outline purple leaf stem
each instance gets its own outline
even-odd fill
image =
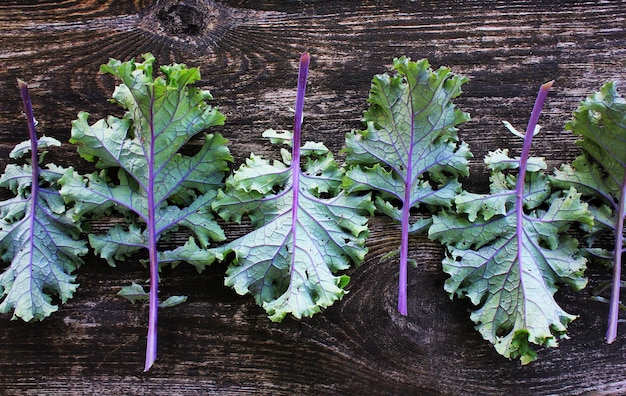
[[[616,213],[617,218],[615,230],[614,263],[609,311],[608,326],[606,337],[606,342],[610,344],[616,339],[617,335],[618,317],[620,302],[621,274],[623,247],[624,214],[626,203],[626,172],[621,185],[621,190],[619,204]]]
[[[27,84],[23,81],[17,78],[18,85],[20,92],[27,121],[31,146],[31,158],[32,180],[31,184],[30,211],[30,224],[29,231],[30,233],[29,240],[32,245],[35,239],[34,236],[34,221],[36,221],[36,217],[37,197],[39,193],[39,170],[40,172],[37,148],[38,147],[35,120]],[[30,256],[30,270],[32,274],[32,253]],[[31,246],[30,252],[34,252],[35,250],[34,246]],[[31,284],[31,289],[34,288]]]
[[[28,125],[31,148],[32,178],[31,194],[33,197],[37,194],[39,175],[39,169],[38,162],[39,164],[37,149],[38,144],[36,132],[35,120],[28,88],[27,83],[18,78],[17,80]],[[33,199],[33,203],[37,200]]]
[[[411,194],[411,190],[412,170],[410,165],[407,170],[405,193],[403,202],[401,228],[400,261],[398,296],[398,310],[401,315],[406,316],[408,315],[407,301],[407,284],[408,256],[409,234],[409,225]],[[410,153],[407,158],[412,158],[412,153]],[[411,152],[413,147],[411,143]]]
[[[524,139],[522,151],[520,158],[519,173],[516,185],[516,227],[518,236],[517,239],[517,260],[520,271],[522,274],[522,263],[523,241],[522,235],[523,229],[523,198],[525,179],[525,175],[527,167],[527,163],[529,158],[531,145],[537,123],[545,100],[554,82],[550,81],[541,86],[531,113]],[[519,279],[521,284],[523,290],[523,279]]]
[[[154,189],[155,179],[155,143],[156,137],[154,132],[153,117],[151,117],[150,132],[150,151],[148,154],[148,184],[147,188],[148,210],[147,229],[149,238],[148,245],[150,265],[150,281],[149,304],[149,316],[146,355],[144,371],[148,371],[156,359],[157,353],[157,329],[158,307],[158,279],[159,275],[158,270],[159,266],[158,261],[156,223],[155,212],[156,210],[154,197],[155,193]]]
[[[303,53],[300,59],[299,74],[298,78],[294,120],[294,131],[292,141],[292,160],[291,164],[293,177],[293,190],[291,238],[294,245],[296,240],[296,232],[298,221],[298,200],[300,188],[299,186],[300,178],[300,153],[301,129],[303,117],[303,110],[306,86],[307,79],[310,60],[310,55],[307,53]],[[294,269],[296,256],[294,247],[292,257],[292,261],[291,268]]]
[[[292,165],[299,169],[300,153],[301,129],[303,118],[303,110],[306,86],[310,59],[310,55],[307,53],[302,53],[300,60],[299,74],[298,78],[294,122],[294,131],[292,143]]]

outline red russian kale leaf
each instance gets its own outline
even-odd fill
[[[552,83],[543,84],[537,99],[526,131],[521,157],[509,159],[507,150],[500,150],[490,153],[485,160],[492,172],[490,194],[461,193],[454,200],[456,213],[442,212],[434,217],[428,236],[447,245],[447,256],[443,261],[443,270],[451,276],[446,280],[445,289],[450,295],[469,298],[476,307],[471,316],[482,336],[493,344],[499,353],[510,358],[519,357],[524,365],[537,358],[529,343],[550,347],[557,345],[557,338],[566,336],[567,324],[575,318],[560,307],[553,297],[559,283],[565,283],[577,290],[585,286],[587,280],[582,277],[586,261],[579,253],[576,240],[565,233],[574,222],[592,224],[592,217],[574,189],[561,193],[553,193],[547,178],[543,173],[546,165],[542,158],[529,157],[532,139],[542,106]],[[509,171],[519,169],[517,177]]]
[[[472,156],[466,143],[459,143],[456,126],[468,120],[470,115],[457,109],[451,100],[461,94],[461,85],[466,82],[467,78],[452,74],[449,69],[443,67],[434,72],[425,59],[413,63],[407,56],[394,60],[393,69],[398,73],[392,77],[387,74],[374,76],[369,97],[370,108],[363,114],[367,129],[350,133],[346,137],[347,164],[351,167],[344,180],[344,187],[350,192],[372,190],[380,192],[376,202],[377,209],[401,222],[400,270],[398,300],[398,310],[403,316],[407,314],[407,290],[408,236],[410,232],[422,230],[430,224],[429,218],[410,224],[411,211],[424,206],[448,208],[461,187],[457,177],[468,174],[468,159]]]
[[[226,285],[231,286],[240,294],[252,294],[259,305],[263,306],[273,321],[281,321],[288,313],[297,318],[309,316],[332,304],[343,296],[349,276],[335,273],[349,268],[351,262],[357,264],[361,263],[367,250],[364,246],[368,232],[366,215],[374,209],[368,195],[350,196],[340,189],[343,172],[336,164],[331,153],[323,144],[308,142],[301,146],[301,131],[309,55],[304,53],[301,58],[296,101],[293,137],[287,132],[266,131],[264,135],[276,143],[291,144],[292,152],[283,151],[283,161],[268,161],[253,154],[226,182],[226,188],[213,203],[213,207],[223,218],[240,222],[243,216],[249,217],[255,230],[219,249],[225,254],[233,251],[236,257],[227,270]]]
[[[3,260],[12,262],[0,276],[0,295],[3,299],[0,305],[0,312],[6,313],[14,310],[14,318],[19,317],[26,321],[43,319],[59,308],[52,301],[52,296],[56,296],[64,303],[71,297],[78,286],[72,273],[83,261],[78,257],[87,253],[86,243],[77,239],[80,233],[80,226],[72,220],[58,191],[58,181],[66,170],[50,164],[45,169],[39,166],[45,154],[38,155],[38,149],[62,145],[57,140],[49,137],[37,138],[34,117],[27,85],[23,81],[18,80],[29,130],[30,140],[20,144],[10,153],[10,157],[16,159],[30,153],[30,162],[21,166],[10,164],[0,178],[0,186],[10,189],[15,194],[13,198],[0,202],[0,250]]]
[[[604,84],[599,91],[584,100],[573,114],[573,118],[566,124],[566,129],[583,138],[576,142],[583,150],[583,154],[574,160],[571,165],[564,165],[556,172],[551,183],[568,188],[573,185],[589,201],[590,209],[594,215],[595,220],[593,229],[587,229],[592,253],[600,252],[600,257],[604,256],[601,250],[593,247],[600,234],[609,230],[614,236],[614,249],[609,255],[613,262],[613,281],[611,291],[608,326],[606,337],[608,343],[613,342],[617,335],[618,315],[620,300],[622,258],[624,251],[624,220],[626,212],[626,101],[618,93],[614,82]]]
[[[113,94],[113,99],[127,111],[123,118],[109,117],[88,125],[88,113],[81,112],[72,125],[72,142],[78,145],[78,152],[85,159],[96,162],[99,172],[83,176],[68,171],[59,182],[63,185],[61,192],[66,200],[75,202],[76,217],[116,212],[124,216],[128,224],[116,225],[105,235],[89,235],[90,242],[98,254],[112,264],[143,248],[149,252],[150,279],[149,318],[145,370],[148,370],[156,358],[156,325],[157,321],[159,266],[165,262],[186,261],[193,256],[193,262],[200,270],[215,259],[205,248],[211,240],[222,240],[226,238],[210,212],[210,202],[214,199],[228,169],[227,163],[231,158],[223,137],[218,134],[201,134],[206,128],[223,123],[225,117],[205,102],[212,98],[209,92],[192,86],[200,77],[199,69],[179,64],[161,67],[162,76],[153,78],[153,55],[145,54],[142,62],[112,60],[101,68],[101,72],[113,74],[122,81]],[[158,243],[163,236],[182,227],[191,231],[199,243],[199,248],[193,237],[183,246],[168,252],[159,252]],[[195,154],[189,156],[181,153],[181,148],[195,137],[202,144]]]

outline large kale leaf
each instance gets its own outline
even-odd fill
[[[499,353],[510,358],[519,357],[524,364],[536,359],[536,352],[531,348],[530,343],[551,347],[557,345],[557,339],[566,336],[567,326],[575,317],[562,309],[553,297],[559,283],[567,284],[577,291],[587,285],[583,273],[586,267],[586,259],[578,252],[578,241],[566,233],[573,223],[592,224],[593,218],[575,190],[553,193],[548,178],[542,171],[547,167],[542,159],[529,156],[532,139],[541,108],[551,84],[547,82],[540,91],[525,136],[524,146],[520,157],[510,158],[506,149],[490,153],[485,160],[492,172],[490,194],[477,194],[464,191],[455,198],[456,213],[442,212],[434,217],[428,236],[447,245],[447,255],[443,261],[443,270],[451,276],[446,280],[445,289],[451,296],[466,297],[477,307],[470,315],[481,335],[493,344]]]
[[[225,236],[211,214],[210,205],[223,181],[231,157],[224,138],[218,134],[203,134],[204,129],[223,124],[225,117],[206,102],[212,98],[210,92],[191,86],[200,79],[199,69],[179,64],[160,67],[161,76],[153,77],[154,56],[145,54],[142,62],[112,60],[101,68],[101,72],[112,74],[123,82],[114,90],[113,99],[126,111],[122,119],[111,116],[89,125],[87,113],[81,112],[72,125],[72,142],[78,145],[78,151],[83,158],[95,162],[100,171],[84,176],[68,171],[61,180],[63,197],[74,202],[76,217],[89,215],[96,216],[112,212],[121,214],[126,222],[115,226],[105,235],[89,235],[90,242],[100,256],[113,264],[139,250],[146,249],[149,254],[150,276],[150,301],[148,339],[145,369],[148,370],[156,358],[156,325],[157,319],[159,266],[164,262],[186,261],[186,257],[202,255],[204,265],[210,264],[215,258],[205,249],[211,240],[224,240]],[[182,227],[190,230],[200,246],[192,239],[182,248],[166,252],[159,252],[158,242],[165,235]],[[192,138],[200,142],[202,146],[189,156],[180,151]]]
[[[393,61],[394,76],[383,74],[375,76],[372,82],[369,100],[370,106],[363,116],[368,129],[349,133],[346,137],[347,164],[351,166],[344,181],[345,188],[351,192],[373,190],[380,193],[376,200],[377,209],[395,219],[401,223],[400,269],[398,298],[398,310],[402,315],[407,315],[407,291],[408,233],[428,228],[431,219],[419,220],[411,225],[411,211],[423,207],[449,207],[454,197],[462,189],[457,177],[468,174],[468,159],[472,156],[466,143],[459,143],[456,126],[468,120],[470,116],[455,107],[451,100],[461,94],[461,86],[468,78],[453,74],[449,69],[443,67],[434,72],[426,60],[414,62],[404,56]]]
[[[305,89],[310,55],[304,54],[301,59],[293,136],[287,132],[266,131],[265,135],[274,142],[291,145],[291,152],[283,151],[282,161],[269,161],[253,155],[226,181],[226,188],[212,204],[224,219],[240,222],[244,215],[249,217],[255,230],[221,248],[222,254],[235,253],[234,262],[229,266],[225,283],[241,294],[251,293],[259,304],[263,306],[273,321],[281,321],[288,313],[297,318],[309,316],[330,305],[345,294],[344,288],[349,280],[348,276],[335,274],[350,267],[350,263],[361,264],[367,250],[364,246],[368,232],[366,215],[373,209],[368,195],[351,196],[340,190],[343,172],[337,165],[328,149],[320,143],[307,143],[301,146],[300,141]]]

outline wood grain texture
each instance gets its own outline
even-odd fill
[[[89,111],[94,119],[121,112],[108,101],[116,81],[96,72],[110,57],[124,60],[151,51],[159,64],[175,62],[201,67],[203,87],[210,89],[228,122],[220,130],[229,140],[232,153],[240,162],[251,153],[275,155],[260,133],[269,127],[290,129],[299,53],[309,51],[312,57],[304,130],[305,140],[322,140],[334,151],[341,149],[345,132],[360,126],[372,75],[387,71],[394,57],[428,58],[434,67],[444,65],[471,78],[456,103],[473,117],[459,132],[475,154],[466,188],[479,192],[489,184],[481,157],[498,147],[521,148],[521,142],[503,129],[501,119],[524,128],[539,84],[556,79],[541,120],[544,130],[533,146],[533,154],[545,156],[550,167],[571,160],[578,154],[573,137],[562,128],[580,100],[609,80],[623,82],[626,76],[626,1],[362,1],[223,1],[193,0],[79,1],[1,1],[0,5],[0,169],[8,162],[8,151],[27,134],[15,77],[28,81],[40,132],[67,142],[71,123],[79,110]],[[450,301],[443,291],[444,274],[440,270],[442,247],[422,237],[411,238],[410,254],[420,265],[409,272],[409,317],[396,314],[397,262],[383,256],[400,243],[398,226],[383,217],[371,220],[370,254],[361,268],[350,270],[350,293],[340,302],[311,319],[272,324],[249,297],[241,297],[223,286],[224,267],[219,265],[198,275],[193,268],[182,266],[164,272],[161,294],[189,294],[188,303],[159,312],[159,358],[150,373],[141,373],[147,322],[147,305],[131,305],[114,295],[122,285],[146,279],[148,271],[135,261],[113,268],[91,256],[78,273],[79,291],[59,311],[41,323],[27,324],[0,317],[0,392],[6,394],[359,394],[626,394],[626,335],[609,346],[603,342],[608,306],[588,299],[591,289],[610,277],[603,268],[590,268],[588,290],[578,293],[560,291],[557,297],[567,311],[581,316],[569,326],[571,339],[562,341],[559,349],[539,350],[539,361],[527,366],[502,358],[473,330],[465,303]],[[71,145],[65,143],[60,150],[52,150],[48,158],[61,165],[88,169]],[[229,223],[225,231],[233,238],[249,230]]]

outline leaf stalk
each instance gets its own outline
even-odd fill
[[[555,80],[542,84],[539,91],[531,113],[525,134],[523,146],[519,164],[519,173],[516,185],[516,219],[517,241],[517,261],[519,268],[519,273],[523,274],[523,268],[522,264],[524,244],[522,236],[524,232],[523,225],[523,219],[524,215],[523,206],[523,202],[525,179],[532,141],[539,118],[545,101]],[[523,291],[524,285],[524,281],[520,274],[520,282]]]
[[[623,248],[623,242],[624,216],[626,204],[626,172],[621,185],[621,190],[619,204],[616,213],[615,243],[614,252],[614,257],[613,276],[611,290],[611,295],[609,309],[608,327],[606,335],[606,342],[610,344],[617,338],[617,331],[619,314],[620,300],[621,276],[621,272]]]
[[[159,266],[158,262],[157,241],[158,237],[156,229],[155,202],[155,150],[155,128],[151,120],[150,127],[150,150],[148,158],[148,166],[149,180],[147,188],[148,210],[148,215],[147,224],[149,239],[148,243],[150,266],[150,288],[149,311],[149,317],[146,352],[146,357],[144,371],[148,371],[156,359],[157,353],[157,330],[158,308],[158,279],[159,275],[158,270]]]
[[[28,88],[27,83],[20,79],[17,79],[18,85],[20,92],[26,117],[28,126],[31,149],[32,181],[31,192],[32,196],[36,196],[38,187],[39,172],[37,147],[38,145],[35,120]],[[33,198],[32,203],[37,202]]]
[[[39,171],[40,173],[38,154],[37,148],[38,144],[35,119],[27,83],[17,78],[18,85],[20,92],[27,121],[29,133],[31,149],[31,163],[32,179],[31,188],[30,211],[29,242],[31,246],[29,250],[31,254],[29,258],[30,280],[31,280],[30,289],[37,287],[32,283],[33,279],[32,275],[33,271],[33,261],[32,252],[37,251],[34,245],[35,237],[34,233],[35,227],[33,223],[35,222],[39,190]]]
[[[308,53],[303,53],[300,59],[299,74],[298,78],[294,120],[294,131],[292,141],[292,158],[291,167],[293,171],[293,186],[291,234],[292,246],[291,271],[295,269],[296,252],[295,252],[297,236],[298,214],[298,209],[299,205],[298,200],[300,188],[300,160],[301,152],[300,148],[301,140],[301,129],[303,118],[303,111],[310,56]]]

